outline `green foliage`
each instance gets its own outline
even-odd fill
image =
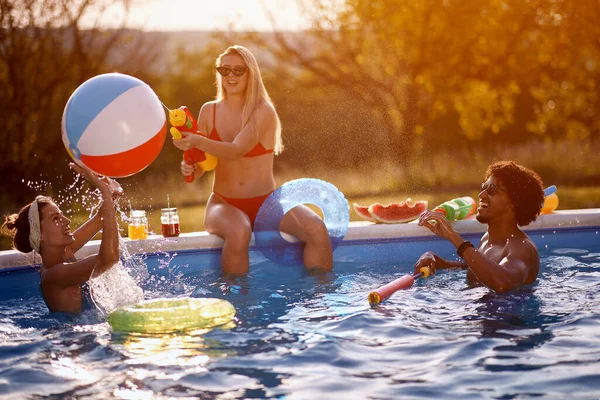
[[[0,191],[2,210],[13,211],[40,192],[55,196],[70,184],[73,174],[66,169],[68,158],[60,137],[61,114],[70,95],[85,80],[100,73],[117,71],[134,75],[148,83],[168,107],[188,106],[196,115],[202,104],[215,98],[214,60],[229,44],[238,43],[250,48],[258,58],[266,85],[281,117],[285,150],[275,161],[278,184],[294,178],[310,176],[329,180],[355,197],[385,193],[425,193],[468,190],[479,181],[489,162],[510,158],[536,169],[550,185],[598,185],[600,122],[599,76],[600,70],[600,3],[596,0],[375,0],[300,0],[314,27],[304,32],[216,32],[212,34],[138,32],[122,28],[107,30],[81,28],[81,18],[106,11],[106,7],[131,1],[0,0],[0,140],[3,145],[0,161],[4,190]],[[210,192],[211,174],[192,184],[185,184],[179,172],[181,153],[167,140],[162,152],[151,166],[135,176],[121,180],[134,207],[163,207],[168,193],[174,205],[204,202]],[[580,199],[565,199],[566,204],[588,206],[599,204]]]
[[[554,138],[590,139],[599,137],[600,125],[594,117],[600,107],[596,86],[600,64],[599,28],[600,2],[589,0],[574,2],[565,0],[549,1],[496,0],[490,1],[417,0],[413,1],[323,0],[302,0],[303,7],[312,18],[314,28],[298,36],[278,32],[272,41],[259,34],[246,38],[275,54],[280,71],[299,71],[285,76],[306,84],[339,88],[360,107],[366,108],[385,131],[393,153],[402,159],[413,160],[424,148],[447,143],[439,134],[452,136],[452,141],[461,140],[461,134],[474,143],[493,139],[493,143],[522,142],[538,135]],[[457,126],[440,132],[440,126]]]
[[[216,92],[214,85],[215,79],[214,63],[216,58],[223,49],[212,42],[207,42],[201,51],[189,51],[186,46],[178,45],[168,59],[171,66],[161,77],[161,81],[156,85],[155,89],[165,104],[170,108],[176,108],[183,105],[188,106],[194,115],[198,114],[201,106],[206,102],[214,99]]]
[[[150,83],[152,79],[152,63],[156,58],[156,48],[149,45],[143,35],[123,28],[109,31],[79,29],[79,25],[85,16],[101,11],[106,2],[67,2],[59,0],[36,0],[25,2],[17,0],[2,0],[0,4],[1,9],[0,18],[0,90],[3,94],[0,98],[0,142],[5,145],[0,158],[0,171],[5,187],[22,189],[1,192],[0,202],[16,204],[25,202],[34,194],[22,188],[24,182],[40,180],[42,173],[47,174],[47,180],[55,186],[60,186],[58,176],[67,172],[67,154],[60,138],[61,118],[64,106],[72,92],[84,81],[101,73],[117,71],[134,75]],[[115,0],[109,3],[132,3],[128,0]],[[56,194],[58,187],[49,189]]]

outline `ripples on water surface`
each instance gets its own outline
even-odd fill
[[[560,249],[544,255],[542,271],[536,286],[499,296],[480,288],[465,291],[464,272],[447,270],[435,277],[418,281],[412,289],[400,292],[379,306],[371,309],[366,300],[367,292],[409,271],[411,266],[338,264],[330,276],[310,276],[299,268],[281,267],[266,262],[254,265],[248,278],[234,283],[221,280],[216,270],[204,270],[200,277],[178,276],[163,292],[155,281],[146,288],[146,298],[177,294],[228,298],[238,309],[235,325],[221,329],[159,336],[113,334],[100,313],[89,313],[73,318],[57,315],[50,316],[41,298],[0,301],[0,396],[8,398],[68,397],[141,399],[152,398],[297,398],[301,399],[372,398],[484,399],[489,398],[599,398],[600,390],[600,252]]]

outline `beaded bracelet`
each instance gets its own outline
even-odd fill
[[[463,258],[463,255],[467,248],[472,247],[470,248],[474,248],[474,245],[469,241],[465,241],[459,245],[457,249],[457,253],[459,257]]]

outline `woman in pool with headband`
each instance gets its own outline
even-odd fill
[[[35,251],[40,254],[42,261],[40,284],[42,295],[50,311],[56,312],[78,313],[94,306],[87,283],[90,278],[98,276],[119,262],[118,230],[113,199],[124,193],[118,183],[109,178],[101,178],[86,167],[81,167],[71,162],[70,167],[80,174],[100,191],[102,201],[98,213],[74,232],[70,232],[70,221],[49,197],[37,196],[35,200],[21,209],[18,214],[6,215],[2,230],[13,238],[14,248],[25,253]],[[75,253],[102,229],[102,239],[98,253],[79,260],[75,259]]]
[[[205,215],[205,229],[210,233],[223,237],[225,241],[221,261],[223,271],[227,273],[243,274],[248,272],[249,262],[248,248],[255,218],[263,202],[276,188],[273,170],[274,155],[282,151],[280,120],[263,83],[258,64],[253,54],[244,47],[235,45],[230,47],[216,59],[217,100],[203,104],[199,114],[198,124],[200,131],[209,133],[208,137],[182,132],[183,139],[172,141],[176,147],[184,151],[195,147],[219,158],[219,163],[215,170],[213,192],[208,200]],[[332,251],[326,227],[320,217],[306,206],[301,205],[294,208],[283,217],[280,226],[282,231],[294,235],[305,244],[303,256],[304,264],[307,268],[319,267],[325,270],[332,270]],[[182,160],[181,169],[183,176],[205,172],[195,166],[189,166]]]

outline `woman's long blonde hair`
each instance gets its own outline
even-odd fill
[[[255,134],[258,136],[252,117],[252,115],[257,106],[264,102],[270,105],[275,109],[272,101],[264,85],[258,64],[253,54],[245,47],[238,45],[232,45],[216,58],[216,66],[219,66],[223,56],[234,54],[240,55],[248,68],[248,81],[245,102],[242,112],[242,127],[251,124]],[[283,149],[283,145],[281,137],[281,124],[276,111],[276,138],[274,150],[274,154],[279,154]],[[227,98],[227,94],[222,85],[222,76],[217,72],[215,72],[216,76],[217,92],[217,102]]]

